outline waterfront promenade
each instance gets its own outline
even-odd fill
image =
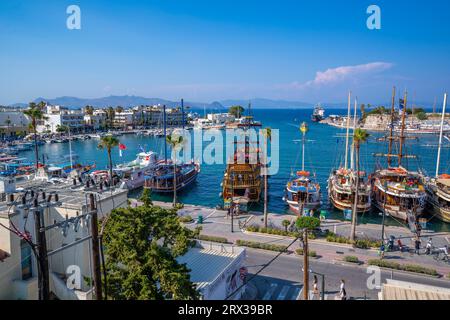
[[[263,215],[259,212],[253,212],[234,218],[234,233],[231,232],[231,219],[224,210],[191,205],[185,205],[183,209],[179,209],[179,215],[190,215],[193,219],[193,223],[188,224],[188,228],[202,227],[201,234],[206,235],[226,238],[229,242],[234,243],[239,240],[253,241],[268,244],[287,245],[292,242],[293,238],[281,236],[250,232],[245,231],[244,226],[255,225],[263,225]],[[422,247],[420,256],[409,252],[386,252],[384,260],[404,264],[414,264],[429,268],[434,269],[445,279],[450,283],[450,266],[448,262],[435,260],[433,256],[425,255],[425,244],[431,236],[435,248],[450,244],[450,233],[422,230]],[[312,260],[336,264],[349,264],[343,261],[345,256],[356,256],[361,262],[360,266],[367,265],[368,259],[379,259],[378,249],[359,249],[347,244],[332,243],[322,239],[309,240],[309,249],[317,253],[317,257]],[[403,244],[413,249],[412,239],[413,235],[408,229],[400,227],[385,226],[385,240],[391,235],[402,239]],[[326,220],[321,223],[322,229],[327,229],[341,236],[349,237],[350,231],[350,223],[334,220]],[[381,239],[381,225],[365,224],[357,226],[357,236],[361,238]],[[269,214],[269,225],[282,229],[281,222],[286,219],[295,220],[296,216],[290,215]],[[295,250],[301,247],[300,241],[296,241],[289,249],[289,255],[294,254]],[[171,203],[154,201],[154,205],[171,209]],[[197,225],[198,215],[203,215],[203,224]]]

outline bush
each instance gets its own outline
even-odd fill
[[[312,250],[309,250],[308,252],[308,256],[313,258],[317,257],[317,255],[316,251]],[[299,248],[297,249],[296,250],[296,254],[299,255],[303,255],[304,251],[303,248]]]
[[[195,238],[199,240],[214,242],[221,243],[229,243],[227,238],[219,237],[215,236],[203,235],[199,234],[201,235],[197,235]]]
[[[287,246],[283,245],[268,244],[264,243],[249,241],[241,240],[237,240],[236,243],[237,245],[242,246],[258,249],[268,250],[272,251],[283,252],[287,251]]]
[[[187,216],[180,216],[179,218],[180,222],[185,223],[189,223],[193,221],[193,218],[189,215],[185,215]]]
[[[360,263],[362,262],[357,258],[359,257],[353,256],[345,256],[343,260],[346,262],[359,264]]]
[[[404,265],[394,262],[387,261],[378,259],[372,259],[368,261],[369,266],[370,265],[397,270],[406,271],[423,274],[429,275],[436,276],[438,275],[437,271],[434,269],[423,267],[419,265],[408,264]]]
[[[174,208],[178,210],[184,208],[184,204],[180,203],[176,203]]]
[[[327,242],[332,242],[344,244],[354,244],[354,246],[361,249],[378,248],[381,246],[381,241],[368,239],[357,239],[354,243],[349,239],[345,237],[339,236],[329,231],[326,237]]]

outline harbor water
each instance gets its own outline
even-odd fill
[[[279,170],[277,174],[269,178],[269,211],[275,213],[285,213],[289,211],[283,200],[285,185],[291,174],[301,169],[301,135],[299,127],[302,122],[308,122],[309,128],[306,139],[305,169],[309,171],[314,175],[321,186],[322,192],[323,209],[328,210],[331,218],[343,219],[343,214],[330,208],[327,196],[327,180],[331,171],[343,163],[345,143],[345,130],[322,124],[310,122],[311,109],[284,109],[268,110],[256,109],[251,112],[257,121],[261,121],[264,127],[279,129],[279,147],[280,157]],[[226,164],[216,164],[210,165],[202,164],[201,171],[196,182],[187,189],[179,193],[179,202],[214,207],[221,204],[220,192],[222,179]],[[414,154],[418,156],[417,160],[408,159],[405,165],[412,170],[422,170],[429,175],[435,175],[438,135],[420,135],[418,140],[407,140],[406,154]],[[119,136],[119,141],[127,147],[121,158],[117,147],[112,154],[114,164],[133,161],[141,146],[147,151],[152,150],[164,156],[163,138],[131,134]],[[98,139],[72,142],[72,149],[79,157],[78,162],[85,164],[96,164],[97,169],[106,169],[108,163],[106,151],[97,149]],[[386,159],[382,158],[376,159],[372,154],[387,151],[387,146],[385,142],[378,142],[375,138],[382,137],[382,133],[370,132],[371,136],[367,142],[361,146],[360,158],[362,167],[369,175],[379,165],[386,165]],[[69,143],[53,143],[40,146],[40,159],[45,158],[50,164],[52,159],[69,154]],[[450,172],[450,143],[446,142],[441,154],[441,173]],[[377,211],[365,214],[359,218],[359,223],[381,223],[381,216]],[[434,219],[428,222],[427,228],[437,231],[450,231],[450,226]],[[326,109],[326,114],[346,115],[346,109]],[[159,195],[153,194],[154,200],[171,201],[171,195]],[[20,154],[34,161],[34,151],[27,151]],[[392,225],[405,225],[401,222],[388,218],[386,223]],[[253,205],[252,210],[262,211],[262,205]],[[139,190],[132,193],[131,196],[138,196]],[[203,148],[210,144],[204,141]]]

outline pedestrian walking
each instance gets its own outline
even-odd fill
[[[416,237],[415,242],[415,253],[418,255],[420,255],[421,243],[421,241],[419,237]]]
[[[339,296],[340,300],[347,300],[347,295],[345,287],[345,283],[344,279],[341,280]]]
[[[313,282],[313,296],[318,300],[319,300],[320,294],[318,287],[318,279],[316,275],[314,275]]]
[[[433,246],[432,242],[432,238],[429,238],[429,239],[426,246],[426,254],[429,255],[431,254]]]
[[[379,251],[380,259],[383,259],[384,257],[385,251],[385,247],[384,242],[383,242],[380,247]]]

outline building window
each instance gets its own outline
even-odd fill
[[[26,241],[22,240],[21,241],[21,262],[22,276],[22,280],[26,280],[32,277],[32,251],[30,246]]]

